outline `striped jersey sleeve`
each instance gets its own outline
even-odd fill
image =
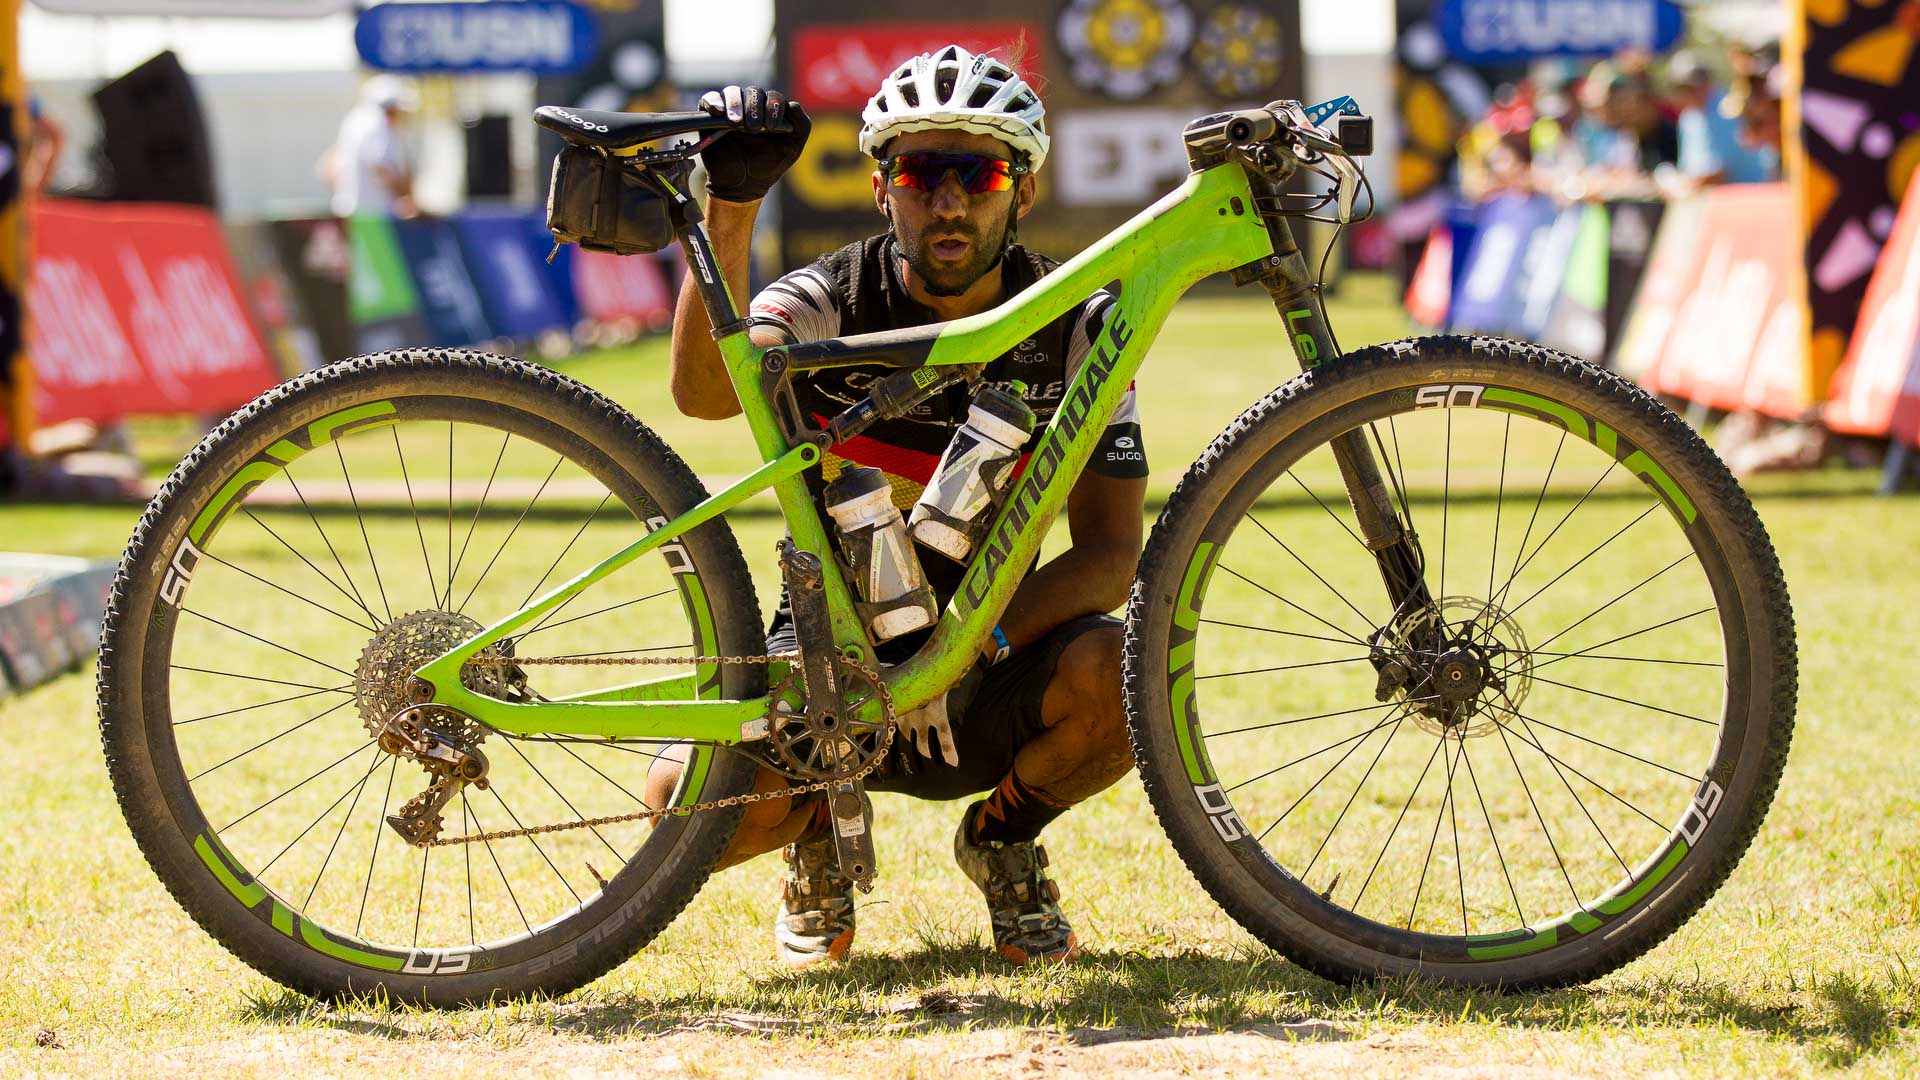
[[[786,335],[787,343],[814,341],[838,336],[840,331],[840,309],[833,289],[825,276],[813,265],[790,272],[766,287],[750,302],[749,319],[753,325],[777,329]]]
[[[1135,385],[1130,383],[1114,410],[1088,464],[1090,470],[1101,475],[1117,478],[1143,478],[1149,475],[1142,441]],[[1076,323],[1069,337],[1066,358],[1066,373],[1069,381],[1076,375],[1105,330],[1114,302],[1112,296],[1099,292],[1087,302],[1083,315]]]

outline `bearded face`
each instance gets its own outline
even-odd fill
[[[1032,205],[1033,183],[1031,176],[1020,176],[1011,190],[968,195],[955,174],[950,171],[933,192],[890,185],[876,172],[875,190],[877,205],[890,221],[896,244],[921,287],[930,295],[944,297],[962,296],[996,266],[1016,216]],[[887,156],[924,151],[957,154],[976,154],[1011,159],[1012,152],[1005,143],[989,136],[960,131],[928,131],[899,135],[884,148]]]

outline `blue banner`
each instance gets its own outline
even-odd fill
[[[1516,333],[1521,329],[1525,302],[1523,287],[1528,252],[1535,249],[1536,235],[1548,229],[1558,214],[1553,202],[1543,197],[1520,195],[1500,195],[1484,203],[1480,209],[1479,224],[1452,299],[1449,321],[1452,328],[1471,331]]]
[[[1627,48],[1660,53],[1672,48],[1684,31],[1685,14],[1673,0],[1441,0],[1432,18],[1453,59],[1472,65],[1530,61],[1541,58],[1609,55]]]
[[[544,211],[483,209],[464,212],[453,221],[467,267],[490,325],[500,335],[529,340],[547,331],[568,327],[573,319],[569,311],[572,290],[567,266],[544,262],[553,244],[544,226]]]
[[[504,334],[490,326],[473,279],[468,270],[453,226],[443,220],[421,218],[393,222],[393,231],[407,263],[419,301],[419,314],[423,317],[434,345],[445,347],[470,346]]]
[[[588,10],[566,0],[487,0],[483,2],[381,3],[362,12],[355,28],[355,44],[366,65],[381,70],[405,72],[527,72],[552,75],[577,71],[595,57],[598,47],[598,22]]]

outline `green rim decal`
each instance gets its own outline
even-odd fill
[[[683,771],[673,805],[677,807],[688,806],[700,800],[710,769],[712,755],[702,750],[699,746],[689,744],[690,757],[686,767]],[[689,816],[691,811],[678,811],[677,816]]]
[[[1499,960],[1536,952],[1559,943],[1563,929],[1574,935],[1584,935],[1606,924],[1598,915],[1617,916],[1627,911],[1642,899],[1674,870],[1690,849],[1685,839],[1677,839],[1660,860],[1623,891],[1602,898],[1587,908],[1576,909],[1539,928],[1528,928],[1500,934],[1471,936],[1468,940],[1495,943],[1468,947],[1468,956],[1475,960]]]
[[[294,937],[294,923],[298,923],[300,940],[317,951],[347,962],[386,971],[399,971],[404,963],[404,958],[366,950],[337,939],[304,917],[298,917],[257,881],[242,882],[237,860],[208,832],[195,837],[193,848],[203,862],[221,883],[245,908],[252,910],[271,898],[269,921],[276,930],[290,937]]]
[[[197,546],[204,547],[235,504],[260,484],[276,475],[310,449],[319,447],[345,433],[398,422],[397,408],[391,400],[368,403],[343,410],[310,423],[306,430],[310,445],[306,450],[286,438],[278,440],[264,451],[264,459],[256,459],[241,467],[219,490],[197,516],[189,529],[188,537]]]
[[[1177,640],[1169,644],[1170,693],[1176,741],[1189,778],[1196,786],[1212,782],[1212,771],[1198,732],[1194,700],[1196,643],[1194,637],[1200,620],[1199,609],[1219,549],[1216,543],[1204,541],[1197,545],[1184,575],[1174,608],[1173,619]]]
[[[1504,411],[1532,413],[1550,418],[1570,433],[1592,444],[1639,478],[1660,497],[1683,527],[1692,525],[1698,518],[1697,508],[1668,473],[1643,450],[1632,447],[1625,457],[1621,457],[1622,444],[1617,433],[1605,424],[1593,421],[1568,406],[1536,394],[1499,387],[1488,387],[1479,399],[1482,406]]]
[[[697,656],[712,656],[718,653],[717,633],[703,586],[696,573],[678,574],[684,601],[696,621],[695,634]],[[720,668],[718,664],[697,664],[694,678],[695,698],[720,698]]]

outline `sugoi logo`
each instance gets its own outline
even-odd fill
[[[1126,436],[1120,436],[1114,440],[1114,444],[1117,448],[1124,449],[1131,449],[1135,447],[1136,441],[1132,437]]]
[[[606,125],[593,123],[565,109],[555,108],[555,113],[569,122],[586,130],[602,133],[607,133],[610,128]]]

